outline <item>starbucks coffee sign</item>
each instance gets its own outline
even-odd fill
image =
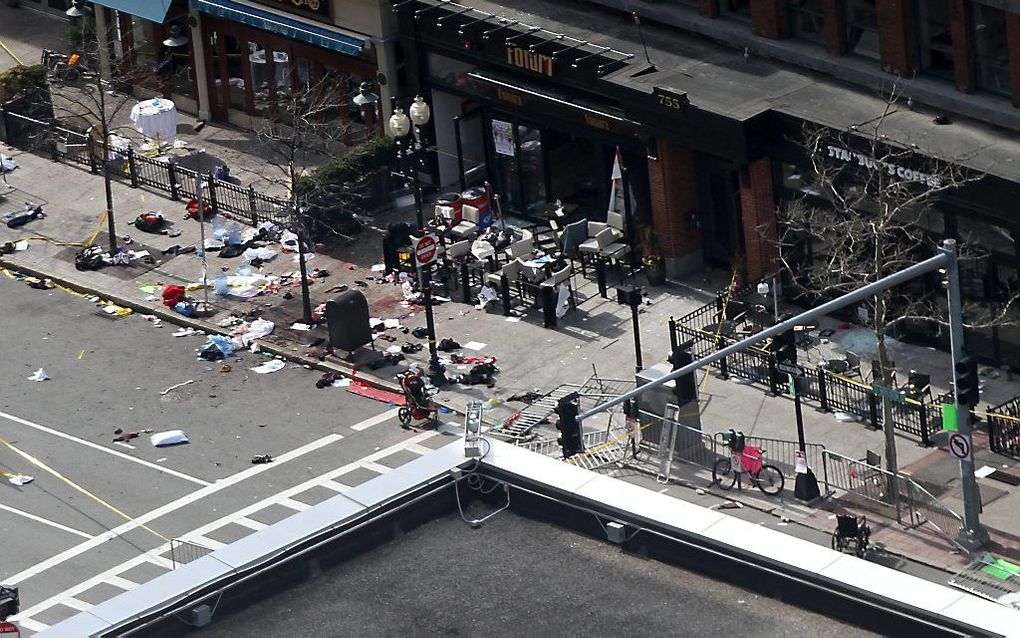
[[[262,5],[273,7],[286,12],[313,17],[328,22],[332,22],[332,0],[253,0]]]

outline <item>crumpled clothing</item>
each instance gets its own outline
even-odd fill
[[[264,247],[259,248],[248,248],[243,253],[243,257],[250,262],[257,260],[264,262],[269,261],[275,258],[277,254],[274,250]]]

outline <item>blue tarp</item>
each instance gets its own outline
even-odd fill
[[[156,23],[163,23],[165,19],[172,0],[92,0],[94,4],[113,9],[128,14],[140,17]]]
[[[192,0],[192,6],[201,11],[263,30],[356,57],[360,54],[364,46],[364,41],[320,27],[227,0]]]

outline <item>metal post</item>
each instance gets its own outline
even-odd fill
[[[967,458],[960,460],[960,470],[964,508],[964,527],[959,540],[967,546],[974,548],[984,545],[989,539],[987,531],[980,523],[979,516],[981,506],[979,489],[976,482],[973,453],[971,418],[969,406],[960,406],[958,402],[958,393],[954,392],[954,402],[957,402],[958,426],[958,434],[966,439],[970,453]],[[946,256],[947,297],[948,305],[951,349],[954,374],[954,388],[957,387],[956,365],[965,355],[965,349],[956,241],[952,239],[946,239],[941,248],[941,254]]]
[[[643,368],[642,355],[642,350],[640,337],[639,316],[639,303],[631,303],[633,332],[634,334],[635,358],[635,366],[636,372],[641,372]]]
[[[200,235],[202,262],[202,276],[205,310],[209,311],[209,304],[208,281],[207,277],[208,271],[208,265],[206,248],[205,229],[205,222],[201,173],[196,170],[196,199],[198,207],[199,220],[200,224]]]
[[[101,146],[102,150],[101,166],[103,172],[107,221],[110,244],[110,257],[115,256],[117,249],[117,241],[113,205],[112,182],[109,170],[109,127],[105,96],[102,80],[102,73],[97,73],[96,78],[96,90],[99,96],[99,103],[101,114],[100,122],[101,126],[101,132],[103,137]]]

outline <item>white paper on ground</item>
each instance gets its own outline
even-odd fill
[[[383,322],[385,328],[390,329],[400,328],[400,323],[399,319],[385,319]]]
[[[373,272],[384,272],[385,270],[385,264],[374,264],[371,268],[372,273]]]
[[[976,478],[984,478],[996,471],[996,467],[985,465],[980,468],[974,472]]]
[[[29,249],[29,242],[26,240],[22,240],[15,243],[15,251],[23,251]]]
[[[259,374],[268,374],[283,369],[286,365],[284,361],[277,359],[273,359],[250,369]]]
[[[387,353],[397,353],[401,352],[401,346],[395,345],[390,345],[386,350]]]
[[[17,486],[23,486],[33,481],[34,477],[27,475],[17,474],[12,476],[8,477],[9,482]]]
[[[187,435],[181,430],[173,430],[154,434],[150,438],[152,445],[156,447],[162,447],[187,443],[189,442]]]
[[[295,330],[304,331],[308,331],[312,329],[312,326],[304,323],[296,322],[291,325],[291,329]]]
[[[463,349],[468,349],[476,351],[482,350],[487,344],[475,341],[471,341],[462,345]]]
[[[32,376],[28,377],[28,380],[40,382],[50,379],[49,375],[45,372],[43,368],[39,368]]]
[[[349,386],[352,384],[352,380],[349,378],[345,378],[343,379],[339,379],[335,381],[331,384],[332,387],[336,387],[340,388]]]

